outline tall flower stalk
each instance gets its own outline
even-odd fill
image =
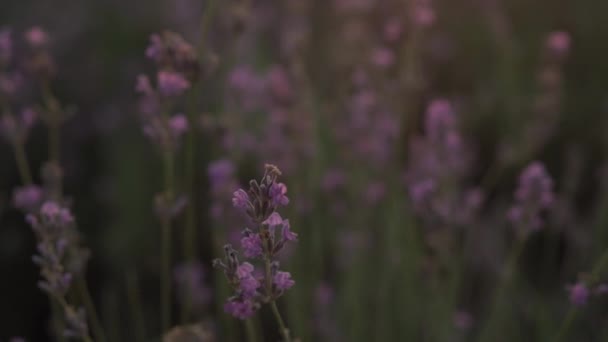
[[[224,307],[225,311],[237,318],[244,320],[250,318],[264,304],[269,304],[284,341],[291,342],[290,332],[276,304],[276,300],[295,284],[289,272],[279,270],[278,254],[288,242],[297,241],[297,234],[290,231],[289,221],[282,218],[276,210],[280,207],[289,204],[286,185],[277,181],[282,172],[275,166],[266,164],[264,175],[259,183],[255,180],[251,180],[247,191],[240,189],[235,192],[232,200],[235,207],[243,211],[249,219],[252,229],[245,228],[241,242],[242,253],[244,257],[262,263],[264,271],[260,275],[255,269],[254,265],[248,262],[240,263],[237,251],[229,244],[224,247],[225,255],[223,260],[218,259],[214,260],[214,266],[223,270],[229,283],[234,290],[234,295],[228,299]]]

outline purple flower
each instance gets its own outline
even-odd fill
[[[281,225],[285,222],[284,221],[278,212],[273,212],[266,220],[261,223],[268,225],[271,229],[273,229],[277,226]]]
[[[229,160],[224,159],[211,162],[208,167],[208,174],[210,182],[214,187],[220,184],[224,184],[233,177],[235,170],[234,164]]]
[[[249,234],[241,239],[241,246],[243,249],[243,253],[245,257],[250,258],[254,258],[262,255],[263,251],[261,238],[260,238],[259,234],[255,233],[247,233]]]
[[[276,287],[277,289],[282,290],[286,290],[290,288],[295,285],[295,281],[291,279],[291,274],[288,272],[281,271],[277,271],[273,278],[273,283]]]
[[[580,282],[568,287],[569,295],[569,299],[572,304],[576,306],[582,306],[586,304],[589,296],[589,290],[585,284]]]
[[[290,225],[289,220],[284,220],[283,223],[282,231],[282,235],[283,241],[296,241],[298,236],[297,233],[291,232],[290,229]]]
[[[148,58],[154,61],[159,61],[161,57],[163,49],[163,45],[162,40],[160,35],[156,34],[152,34],[149,39],[150,39],[150,43],[146,49],[145,54]]]
[[[135,90],[140,93],[146,95],[151,96],[154,92],[154,91],[149,78],[147,75],[137,75]]]
[[[248,194],[243,189],[239,189],[233,193],[233,197],[232,200],[233,206],[242,210],[247,210],[251,206]]]
[[[550,33],[546,41],[546,45],[549,51],[553,54],[558,57],[562,57],[566,55],[570,49],[571,39],[569,33],[562,31],[557,31]]]
[[[25,39],[29,46],[36,49],[43,48],[48,44],[48,34],[41,27],[35,26],[28,30],[25,34]]]
[[[26,212],[34,212],[38,207],[41,203],[43,199],[43,191],[39,186],[35,185],[30,185],[14,189],[13,197],[13,205],[17,208],[25,211]]]
[[[384,47],[378,47],[372,51],[371,57],[371,61],[374,66],[381,68],[387,68],[391,66],[395,63],[395,57],[394,53],[391,49]]]
[[[254,296],[257,290],[261,285],[259,281],[253,276],[254,266],[247,262],[245,262],[237,267],[235,274],[239,281],[239,289],[244,297],[250,298]]]
[[[456,312],[455,312],[453,316],[453,320],[454,326],[460,330],[465,331],[469,330],[473,324],[473,318],[470,313],[460,310]]]
[[[254,270],[254,266],[247,262],[243,263],[237,267],[236,273],[235,273],[238,278],[243,278],[251,276]]]
[[[168,97],[179,96],[186,90],[190,88],[190,83],[182,74],[174,72],[168,71],[159,71],[157,75],[158,88],[161,94]]]
[[[40,210],[41,215],[43,219],[51,224],[55,224],[59,226],[65,226],[70,224],[74,222],[74,219],[70,211],[66,208],[61,207],[58,203],[51,201],[46,201],[42,206]]]
[[[188,129],[188,122],[186,116],[182,114],[177,114],[169,119],[168,125],[170,130],[174,137],[178,137],[184,134]]]
[[[255,312],[255,306],[253,301],[249,299],[238,300],[236,299],[231,299],[224,305],[224,309],[226,313],[228,313],[236,318],[244,320],[252,316]]]
[[[518,226],[526,231],[533,231],[541,228],[544,222],[541,217],[542,211],[551,208],[555,197],[553,190],[553,181],[540,162],[532,162],[520,175],[518,187],[514,193],[515,203],[508,212],[507,217],[513,224]]]
[[[198,263],[186,263],[178,266],[174,273],[180,300],[181,300],[184,306],[188,300],[188,305],[197,310],[202,310],[208,303],[210,299],[210,289],[204,285],[204,268]]]
[[[269,191],[269,195],[274,205],[279,206],[277,205],[281,205],[285,206],[289,203],[289,199],[286,195],[287,191],[287,186],[283,183],[273,183],[270,188]]]

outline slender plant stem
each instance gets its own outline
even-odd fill
[[[161,277],[160,282],[161,328],[163,333],[169,330],[171,323],[171,315],[172,303],[171,284],[172,276],[171,272],[172,238],[172,220],[170,211],[173,205],[174,193],[174,154],[173,147],[168,141],[163,150],[164,195],[164,202],[168,207],[167,212],[161,213]],[[166,123],[169,119],[169,111],[165,110],[162,115]]]
[[[140,342],[145,342],[145,323],[144,316],[142,310],[142,304],[140,291],[139,282],[136,271],[131,271],[126,274],[126,278],[127,296],[130,308],[131,308],[132,322],[134,330],[135,341]]]
[[[253,319],[249,318],[250,319],[245,320],[245,324],[247,340],[249,342],[257,342],[257,340],[255,328],[254,324]]]
[[[505,268],[506,272],[501,280],[492,300],[490,310],[488,314],[488,320],[481,332],[480,335],[479,341],[483,342],[486,341],[491,341],[491,334],[497,323],[497,314],[502,312],[501,308],[506,298],[504,298],[507,294],[515,275],[517,262],[525,244],[526,238],[522,238],[517,240],[514,247],[511,252]]]
[[[275,300],[270,301],[270,305],[276,320],[279,325],[281,334],[283,336],[284,342],[291,342],[290,334],[289,330],[286,326],[279,311]]]
[[[280,332],[285,342],[291,342],[290,334],[289,330],[286,326],[276,304],[276,301],[272,297],[272,289],[271,268],[270,259],[265,257],[266,289],[269,300],[269,304],[271,308],[278,325],[280,329]]]
[[[49,159],[58,163],[60,159],[60,124],[61,120],[60,113],[61,109],[57,100],[54,96],[47,80],[42,85],[42,90],[43,98],[49,114],[48,122],[49,134]]]
[[[578,310],[575,308],[571,308],[568,313],[561,326],[554,340],[554,342],[559,342],[565,339],[565,337],[566,337],[570,327],[574,321],[577,315]]]
[[[569,311],[566,317],[562,323],[554,341],[557,342],[564,340],[567,334],[570,327],[573,323],[577,316],[579,311],[573,307]],[[598,261],[595,265],[589,278],[589,282],[586,286],[591,286],[598,281],[599,278],[608,264],[608,248],[602,255]]]
[[[98,342],[102,342],[106,341],[105,333],[102,327],[95,305],[91,296],[85,280],[82,274],[78,276],[76,285],[81,298],[83,301],[89,320],[91,324],[91,329],[97,341]]]
[[[198,252],[198,248],[196,229],[196,206],[195,195],[196,141],[197,130],[191,129],[187,132],[186,143],[186,152],[185,169],[186,187],[188,194],[188,204],[186,210],[185,228],[183,232],[182,247],[184,254],[184,259],[191,262],[197,259]],[[200,35],[197,49],[199,57],[199,64],[204,67],[204,55],[207,33],[212,21],[215,7],[215,0],[207,0],[202,15],[200,27]],[[197,108],[197,98],[201,91],[201,80],[190,90],[188,98],[189,105],[188,114],[188,121],[192,123],[196,120]],[[191,301],[187,300],[181,305],[180,318],[182,323],[186,323],[189,319],[191,308]]]
[[[28,164],[23,142],[18,142],[14,144],[14,149],[15,157],[20,176],[23,184],[26,185],[31,185],[33,182],[32,174]]]

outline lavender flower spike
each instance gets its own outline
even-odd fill
[[[274,165],[266,165],[264,175],[259,182],[255,180],[250,181],[248,191],[240,189],[234,192],[232,200],[234,206],[243,211],[248,217],[253,225],[253,229],[245,229],[241,241],[244,257],[263,262],[265,273],[257,277],[254,271],[256,266],[248,262],[240,263],[237,256],[237,252],[228,244],[225,248],[225,258],[221,260],[214,260],[214,266],[223,269],[228,281],[234,290],[234,295],[230,297],[224,307],[226,312],[239,319],[245,319],[252,316],[262,304],[269,304],[272,308],[283,338],[287,342],[291,341],[289,330],[285,327],[275,302],[287,290],[294,286],[295,282],[288,271],[278,271],[278,261],[274,260],[286,243],[297,240],[297,234],[290,231],[289,220],[284,220],[276,209],[289,203],[287,196],[287,186],[277,181],[282,172]],[[275,236],[277,227],[281,227],[281,239]]]

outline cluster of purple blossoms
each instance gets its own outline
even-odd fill
[[[174,272],[177,288],[177,292],[179,295],[182,306],[189,306],[194,313],[202,313],[209,303],[211,296],[211,290],[204,284],[205,273],[202,265],[196,262],[182,264],[177,267]]]
[[[275,300],[295,284],[289,272],[279,270],[279,264],[276,258],[278,253],[282,250],[286,243],[297,240],[297,234],[290,230],[289,220],[284,220],[277,211],[278,207],[288,205],[287,188],[284,184],[277,181],[281,173],[277,167],[272,165],[266,165],[265,174],[259,183],[255,180],[250,181],[248,192],[242,189],[234,192],[232,201],[234,206],[245,213],[254,229],[245,228],[241,242],[241,247],[246,258],[263,260],[265,264],[265,273],[257,274],[254,265],[248,262],[240,263],[235,249],[230,245],[225,246],[225,260],[214,259],[214,266],[222,268],[230,284],[235,291],[235,295],[229,298],[225,306],[225,311],[236,317],[242,319],[252,316],[262,303],[267,303]]]
[[[472,158],[470,148],[465,142],[459,129],[452,105],[447,100],[439,99],[430,103],[425,116],[425,135],[414,139],[411,144],[406,178],[409,194],[415,210],[421,217],[442,224],[465,224],[471,220],[483,201],[483,193],[477,188],[468,188],[463,185],[471,164]]]
[[[34,110],[30,108],[24,108],[16,115],[12,114],[7,111],[0,117],[0,136],[2,137],[12,144],[22,144],[26,141],[33,126],[36,124],[38,116]]]
[[[39,283],[39,287],[62,306],[67,324],[64,334],[71,337],[84,338],[88,337],[88,329],[84,310],[70,305],[66,297],[71,286],[75,275],[81,272],[88,257],[88,251],[78,246],[78,238],[75,231],[75,220],[69,209],[62,206],[55,202],[47,201],[41,207],[38,214],[28,214],[27,219],[37,237],[38,242],[37,253],[32,260],[40,267],[42,279]]]
[[[13,203],[14,207],[23,211],[27,213],[33,213],[37,211],[45,198],[45,194],[42,188],[37,185],[26,185],[26,186],[15,188],[13,195]]]
[[[165,32],[160,35],[151,35],[150,44],[146,50],[146,56],[156,64],[158,69],[156,76],[156,86],[154,87],[149,77],[145,75],[138,75],[135,90],[142,95],[140,102],[140,108],[143,118],[143,130],[145,135],[164,149],[175,149],[179,144],[181,137],[189,130],[189,124],[185,115],[180,113],[169,115],[172,106],[179,97],[187,91],[198,78],[199,70],[197,56],[193,47],[176,34],[171,32]]]
[[[24,144],[32,128],[36,123],[40,114],[30,106],[18,108],[13,102],[20,97],[26,81],[25,75],[29,70],[23,70],[22,63],[18,63],[14,48],[11,30],[4,29],[0,31],[0,104],[2,104],[2,110],[0,113],[0,136],[13,145],[20,145]],[[32,55],[39,53],[49,54],[45,50],[42,52],[32,52]],[[23,58],[29,60],[34,57],[29,55]],[[25,37],[27,38],[29,34],[29,30]],[[43,48],[39,47],[36,51]],[[35,29],[44,32],[38,28]]]
[[[591,296],[596,295],[603,295],[608,293],[608,285],[604,284],[597,285],[593,289],[583,281],[579,281],[572,285],[567,286],[568,296],[570,301],[572,305],[580,307],[585,305],[588,301]]]
[[[554,201],[555,197],[553,189],[553,180],[547,172],[543,164],[539,162],[533,162],[520,174],[519,183],[514,195],[515,203],[510,209],[507,216],[512,223],[521,230],[520,233],[525,233],[541,229],[544,223],[542,217],[543,211],[550,209]]]

